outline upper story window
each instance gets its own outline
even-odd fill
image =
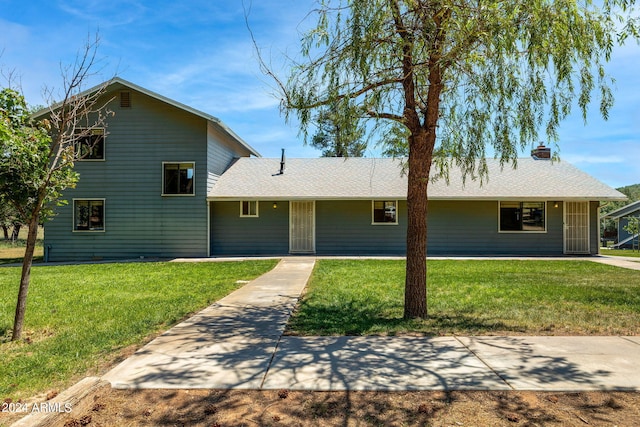
[[[195,162],[175,162],[177,163],[163,162],[163,195],[194,195]]]
[[[546,232],[546,227],[545,202],[499,202],[499,230],[509,232],[519,231],[526,232]]]
[[[373,209],[372,216],[372,224],[398,224],[397,217],[397,201],[372,201],[372,208]]]
[[[105,133],[103,128],[97,128],[93,129],[76,129],[75,131],[76,135],[75,146],[74,145],[76,155],[78,160],[104,160],[105,156]]]

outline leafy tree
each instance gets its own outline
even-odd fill
[[[362,140],[365,132],[363,127],[353,123],[345,123],[339,118],[340,112],[330,108],[325,108],[320,110],[317,117],[318,129],[311,139],[311,145],[318,149],[322,150],[322,157],[362,157],[368,145]]]
[[[487,178],[486,155],[492,153],[504,164],[516,165],[519,150],[540,139],[541,131],[549,141],[556,143],[559,123],[570,114],[575,102],[585,119],[593,93],[597,93],[601,114],[606,118],[613,101],[604,67],[615,44],[623,41],[630,35],[637,37],[635,21],[629,17],[635,0],[605,0],[597,3],[572,0],[459,0],[322,0],[317,9],[318,21],[302,38],[300,62],[292,63],[288,80],[282,81],[266,66],[265,71],[276,79],[282,93],[282,107],[286,118],[298,117],[305,137],[314,117],[313,112],[326,106],[335,106],[343,113],[336,119],[344,123],[372,119],[376,125],[367,127],[383,137],[405,133],[408,152],[407,231],[407,252],[404,318],[427,317],[426,265],[428,186],[432,177],[432,164],[444,179],[452,166],[460,168],[464,176]]]
[[[18,214],[14,207],[0,195],[0,228],[2,228],[4,239],[15,243],[18,238],[19,232],[23,224],[18,220]],[[12,229],[11,233],[8,232]]]
[[[601,208],[600,212],[601,216],[605,215],[629,204],[640,200],[640,184],[635,184],[617,188],[617,190],[628,196],[628,200],[624,201],[618,201],[610,202]],[[607,218],[603,222],[601,229],[601,235],[602,239],[605,247],[607,239],[614,236],[617,236],[617,227],[618,225],[616,221]]]
[[[632,250],[638,249],[640,252],[640,218],[631,216],[626,218],[628,221],[627,225],[622,228],[633,236],[632,241]]]
[[[628,200],[611,202],[607,203],[601,210],[602,214],[608,213],[618,209],[636,201],[640,200],[640,184],[634,184],[618,188],[616,189],[628,197]]]
[[[28,233],[15,315],[12,340],[17,340],[21,338],[38,225],[53,215],[53,205],[64,203],[60,198],[64,189],[75,186],[79,176],[73,169],[74,163],[79,157],[76,143],[89,135],[92,129],[104,126],[104,106],[99,105],[98,101],[103,92],[104,87],[90,93],[84,93],[81,89],[94,63],[98,41],[86,44],[84,54],[78,57],[76,63],[65,71],[63,97],[62,101],[51,106],[45,118],[39,121],[33,119],[22,95],[15,90],[8,88],[0,91],[0,196],[15,207],[21,221],[28,226]]]

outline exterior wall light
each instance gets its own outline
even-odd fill
[[[273,209],[277,209],[277,202],[274,202],[273,205]]]

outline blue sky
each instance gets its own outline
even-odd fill
[[[286,124],[280,113],[271,82],[259,71],[249,32],[245,26],[243,0],[128,1],[122,0],[0,0],[0,67],[4,72],[13,71],[20,79],[22,90],[30,104],[43,104],[42,89],[61,87],[60,65],[71,63],[87,38],[98,32],[101,39],[98,55],[101,59],[101,69],[89,83],[97,84],[115,74],[136,84],[220,118],[265,157],[277,157],[284,147],[288,157],[318,157],[320,152],[303,144],[296,126]],[[614,95],[617,100],[607,122],[600,118],[597,105],[593,106],[586,127],[578,110],[560,127],[560,159],[568,161],[613,187],[640,183],[640,98],[637,94],[640,87],[640,48],[633,42],[614,52],[608,71],[616,80]],[[313,0],[254,0],[250,10],[249,22],[259,45],[275,69],[285,75],[287,70],[278,67],[283,55],[296,56],[299,49],[300,32],[310,23],[305,18],[313,6]],[[366,156],[379,155],[373,147]]]

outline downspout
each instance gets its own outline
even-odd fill
[[[206,201],[207,205],[207,228],[206,226],[207,232],[207,250],[206,257],[208,258],[212,256],[211,243],[211,204],[212,202],[207,199]]]

